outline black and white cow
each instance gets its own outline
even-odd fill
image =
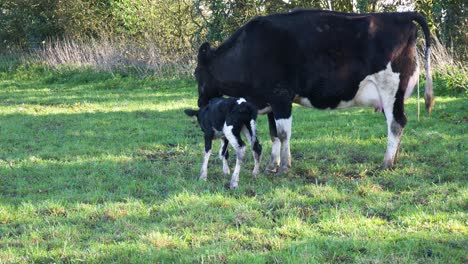
[[[197,104],[201,107],[207,104],[209,99],[223,95],[241,96],[256,104],[260,113],[268,113],[271,139],[273,143],[271,159],[267,167],[269,171],[281,173],[291,166],[290,143],[292,120],[292,103],[320,109],[334,109],[355,106],[371,106],[383,111],[387,120],[388,136],[387,150],[381,167],[386,168],[392,167],[396,160],[403,129],[407,121],[404,111],[404,100],[410,96],[418,79],[419,71],[415,48],[418,27],[412,21],[417,22],[422,28],[425,38],[426,81],[425,94],[426,108],[429,114],[434,103],[430,66],[430,34],[425,18],[417,12],[391,13],[353,14],[318,10],[299,10],[288,13],[278,14],[255,18],[243,26],[216,49],[205,43],[200,48],[198,54],[198,63],[195,73],[197,79],[199,96]]]
[[[183,111],[189,116],[196,116],[201,129],[204,132],[205,146],[204,160],[202,165],[200,179],[207,180],[207,172],[208,162],[211,154],[212,140],[218,138],[222,140],[222,143],[219,154],[223,162],[223,170],[224,174],[229,174],[230,172],[227,160],[228,158],[228,144],[232,145],[236,151],[236,163],[229,187],[233,189],[238,187],[240,168],[245,155],[245,144],[240,136],[242,132],[251,146],[255,164],[254,163],[253,176],[256,177],[259,171],[261,151],[262,149],[256,135],[256,121],[258,109],[252,104],[248,102],[243,98],[217,98],[211,99],[208,104],[202,107],[198,111],[189,109]]]

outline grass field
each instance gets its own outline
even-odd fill
[[[0,75],[0,263],[34,262],[141,263],[154,262],[213,263],[234,262],[251,263],[467,263],[468,237],[467,139],[468,107],[466,96],[438,97],[431,119],[423,111],[421,121],[417,121],[416,100],[412,97],[406,104],[408,124],[404,132],[399,163],[394,171],[377,170],[383,158],[386,144],[386,127],[383,115],[370,108],[326,111],[294,107],[292,143],[293,168],[281,177],[262,173],[257,180],[251,177],[253,162],[250,153],[242,170],[238,190],[232,191],[225,188],[231,176],[223,176],[221,162],[214,154],[211,160],[207,182],[198,181],[203,152],[202,134],[194,121],[183,114],[183,109],[196,106],[196,86],[192,80],[139,80],[88,71],[67,71],[53,72],[36,70]],[[262,171],[266,165],[271,147],[265,116],[258,119],[258,134],[264,149]],[[235,161],[231,154],[231,169]]]

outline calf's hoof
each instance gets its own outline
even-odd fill
[[[259,174],[259,169],[258,168],[254,168],[254,170],[252,172],[253,178],[257,178],[258,172]]]
[[[206,175],[202,175],[199,177],[199,181],[200,180],[206,181],[207,180],[207,176]]]

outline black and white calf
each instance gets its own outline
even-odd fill
[[[243,98],[215,98],[210,100],[208,104],[197,111],[189,109],[183,111],[189,116],[196,116],[199,124],[204,133],[205,147],[204,159],[202,165],[200,179],[207,180],[207,172],[208,162],[211,154],[212,142],[213,139],[221,139],[222,143],[219,154],[223,162],[223,170],[224,174],[229,174],[230,172],[227,160],[228,158],[228,144],[232,145],[236,151],[236,163],[229,187],[233,189],[238,187],[240,168],[245,155],[245,144],[240,136],[242,132],[251,146],[255,163],[253,171],[253,175],[255,178],[259,171],[261,151],[261,146],[256,136],[256,121],[258,109],[252,104],[248,102]]]

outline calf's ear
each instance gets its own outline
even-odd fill
[[[184,112],[185,114],[191,117],[196,116],[198,113],[198,111],[196,110],[189,109],[185,109]]]

